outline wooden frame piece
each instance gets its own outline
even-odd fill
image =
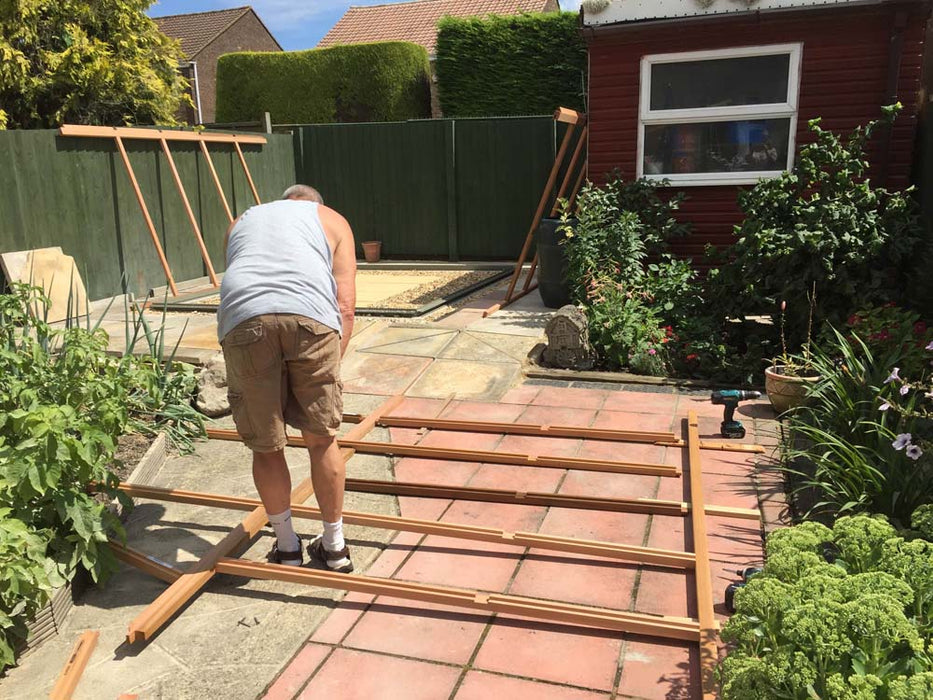
[[[50,700],[70,700],[97,644],[100,632],[96,630],[87,630],[79,637],[49,696]]]
[[[234,221],[234,217],[228,203],[220,181],[213,163],[213,161],[205,141],[200,141],[199,144],[201,152],[206,161],[214,183],[219,195],[230,224]]]
[[[644,498],[618,498],[583,496],[535,492],[525,492],[473,487],[452,487],[416,482],[383,481],[347,478],[344,487],[348,491],[452,500],[462,500],[577,509],[635,513],[684,517],[690,513],[691,507],[689,503],[679,501]],[[745,520],[760,521],[761,515],[759,510],[706,504],[704,509],[707,515]]]
[[[524,243],[503,302],[484,311],[484,318],[499,308],[513,302],[513,293],[534,238],[534,234],[542,218],[553,189],[576,125],[581,115],[575,111],[564,108],[558,108],[554,115],[555,121],[564,122],[569,124],[561,143],[529,230]],[[527,281],[525,291],[529,291]]]
[[[252,193],[255,200],[256,204],[262,204],[247,164],[239,142],[234,142],[234,146],[240,162],[242,166]]]
[[[692,532],[694,541],[697,606],[700,629],[700,646],[701,678],[704,700],[715,700],[717,695],[716,670],[718,663],[718,623],[715,618],[712,593],[712,581],[706,523],[706,513],[703,508],[703,489],[697,413],[692,411],[688,413],[686,439],[688,450]]]
[[[260,507],[250,512],[242,522],[217,544],[208,551],[192,568],[177,579],[130,623],[127,639],[130,644],[149,639],[164,625],[167,620],[201,590],[214,575],[216,561],[232,553],[250,541],[269,522],[264,508]],[[374,426],[380,415],[392,411],[405,399],[401,394],[388,399],[364,420],[348,432],[348,437],[355,439],[364,437]],[[290,500],[294,503],[303,503],[313,494],[313,488],[310,477],[305,479],[293,489]],[[343,459],[348,459],[355,453],[351,449],[342,451]]]
[[[257,134],[238,134],[203,131],[187,131],[168,129],[100,126],[65,124],[59,128],[59,135],[69,137],[115,138],[146,140],[154,140],[165,139],[169,141],[180,141],[217,143],[266,144],[267,140],[264,136]]]
[[[201,256],[204,263],[211,283],[215,288],[220,286],[200,229],[193,211],[170,149],[167,140],[163,137],[160,142],[187,215],[192,227]]]
[[[171,584],[183,575],[183,571],[156,558],[119,543],[111,539],[108,543],[111,551],[117,559],[157,578]]]
[[[338,446],[349,448],[359,453],[420,458],[548,468],[675,477],[680,476],[681,468],[673,465],[551,456],[476,450],[457,449],[354,440],[345,437],[338,439]],[[232,441],[241,441],[239,434],[234,430],[207,428],[207,438]],[[304,446],[303,439],[299,436],[287,436],[287,446]]]
[[[423,602],[475,609],[487,612],[525,616],[557,623],[568,624],[688,641],[697,641],[700,632],[698,622],[694,619],[606,609],[504,594],[486,593],[474,590],[394,580],[362,575],[338,573],[297,567],[224,558],[216,563],[217,572],[230,575],[303,584],[376,595],[383,595]]]
[[[501,544],[610,558],[626,561],[682,569],[692,568],[694,560],[693,553],[598,541],[523,532],[509,532],[494,528],[348,511],[344,511],[343,520],[346,524]],[[130,497],[247,511],[261,506],[261,501],[254,499],[122,483],[119,488]],[[322,516],[319,508],[294,503],[291,508],[292,518],[320,520]],[[137,557],[143,557],[139,567],[163,578],[163,567],[168,566],[130,550]],[[150,569],[153,561],[158,562],[155,567]]]

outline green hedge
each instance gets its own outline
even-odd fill
[[[427,53],[422,46],[405,42],[384,42],[341,46],[296,52],[236,53],[221,56],[218,62],[216,121],[223,122],[256,120],[267,110],[277,123],[314,123],[390,121],[430,117],[430,71]]]
[[[439,24],[436,67],[441,105],[445,117],[505,116],[550,113],[559,105],[583,111],[584,79],[586,72],[586,50],[575,13],[545,13],[506,17],[470,18],[445,17]]]

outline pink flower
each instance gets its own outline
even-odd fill
[[[926,350],[933,351],[933,341],[931,341],[925,348]]]
[[[648,351],[649,356],[650,355],[654,355],[656,354],[656,350],[654,348],[650,348]]]

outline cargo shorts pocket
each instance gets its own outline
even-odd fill
[[[339,334],[333,329],[313,319],[301,318],[297,323],[298,328],[296,338],[296,343],[294,355],[296,359],[321,363],[325,363],[332,359],[335,353],[339,361]]]
[[[278,356],[273,350],[265,328],[261,322],[256,321],[242,324],[231,331],[225,336],[222,342],[222,346],[228,373],[238,378],[251,378],[264,373],[274,367],[278,360]]]
[[[248,412],[241,393],[232,391],[228,391],[228,399],[231,409],[232,416],[238,433],[244,441],[249,441],[255,439],[255,432]]]

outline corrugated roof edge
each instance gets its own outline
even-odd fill
[[[883,4],[899,1],[905,2],[928,3],[932,0],[760,0],[749,5],[737,5],[732,2],[723,5],[724,0],[713,0],[714,4],[707,8],[687,3],[683,0],[613,0],[606,9],[597,13],[589,13],[581,6],[583,26],[593,28],[602,26],[652,22],[662,22],[685,19],[713,18],[719,16],[744,14],[836,8]]]

